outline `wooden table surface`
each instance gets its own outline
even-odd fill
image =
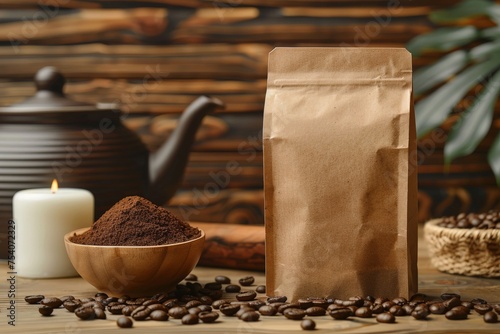
[[[0,333],[96,333],[100,332],[113,333],[158,333],[162,332],[191,333],[301,333],[300,321],[287,320],[283,316],[261,317],[260,321],[252,323],[245,323],[234,317],[221,316],[217,322],[212,324],[201,324],[192,326],[182,325],[179,320],[171,320],[164,322],[148,321],[135,321],[133,329],[120,329],[116,325],[117,316],[107,314],[107,320],[83,321],[64,309],[56,309],[51,317],[42,317],[37,310],[38,305],[29,305],[25,303],[24,296],[34,294],[42,294],[49,297],[60,297],[66,295],[73,295],[78,298],[92,297],[97,291],[81,278],[45,279],[34,280],[15,277],[15,298],[9,298],[10,283],[6,280],[10,277],[7,264],[4,260],[0,265]],[[340,333],[500,333],[500,323],[488,324],[483,322],[482,317],[473,312],[466,321],[449,321],[441,315],[431,315],[427,321],[418,321],[410,317],[398,317],[396,324],[379,324],[373,319],[333,320],[330,316],[313,317],[317,325],[317,333],[333,332]],[[420,236],[419,251],[419,291],[435,298],[445,292],[453,292],[461,294],[463,300],[469,300],[476,297],[484,299],[491,303],[500,303],[500,280],[468,277],[444,274],[437,271],[430,264],[425,243]],[[234,281],[249,274],[256,277],[255,285],[264,284],[265,278],[263,273],[214,268],[198,267],[194,271],[201,283],[212,281],[216,275],[226,275]],[[9,305],[11,300],[15,301],[15,327],[8,325]]]

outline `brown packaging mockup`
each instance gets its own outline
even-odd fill
[[[266,282],[269,295],[285,295],[292,300],[311,296],[344,298],[357,295],[365,296],[406,297],[417,291],[417,206],[416,141],[412,95],[412,66],[410,53],[400,48],[330,48],[299,47],[295,48],[276,48],[270,53],[263,129],[266,244]]]

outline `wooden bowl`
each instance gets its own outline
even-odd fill
[[[133,297],[150,296],[156,293],[170,291],[191,272],[199,260],[203,249],[205,234],[201,229],[201,237],[184,242],[172,244],[153,246],[108,246],[86,245],[71,242],[70,238],[75,234],[82,234],[90,228],[82,228],[69,233],[64,236],[65,247],[69,258],[72,264],[81,277],[100,291],[112,296],[128,295]]]

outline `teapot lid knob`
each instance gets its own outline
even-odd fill
[[[60,95],[64,95],[63,90],[64,85],[66,81],[64,77],[55,67],[51,66],[47,66],[40,69],[36,74],[34,80],[36,85],[37,91],[47,90]]]

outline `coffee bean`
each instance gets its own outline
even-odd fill
[[[424,294],[420,293],[417,293],[413,295],[410,298],[410,302],[413,301],[426,301],[424,300],[428,297]]]
[[[461,297],[459,294],[453,293],[444,293],[440,296],[443,301],[444,301],[454,298],[458,298],[460,301]]]
[[[385,312],[385,310],[383,306],[379,304],[378,305],[374,305],[372,308],[372,314],[379,314]]]
[[[247,322],[255,322],[259,320],[260,316],[261,315],[257,312],[253,310],[245,312],[239,317],[242,321]]]
[[[153,305],[148,305],[147,308],[152,312],[156,310],[161,310],[167,312],[168,310],[169,309],[164,306],[165,305],[159,304],[151,304]]]
[[[213,302],[214,300],[209,296],[201,296],[199,299],[199,300],[203,305],[207,305],[210,306]]]
[[[27,296],[23,299],[29,304],[37,304],[45,298],[45,296],[41,295],[30,295],[28,296]]]
[[[406,304],[407,304],[408,301],[403,297],[397,297],[392,300],[393,303],[397,305],[402,306]]]
[[[173,298],[175,299],[169,299],[162,303],[168,309],[172,308],[176,306],[179,306],[179,302],[178,299]]]
[[[217,312],[202,312],[198,314],[199,319],[204,323],[212,323],[216,321],[218,319],[219,315]]]
[[[226,276],[216,276],[215,278],[215,282],[222,284],[230,284],[231,282],[230,278]]]
[[[493,308],[488,304],[477,304],[473,306],[474,309],[478,314],[483,315],[488,312],[491,311],[492,311]]]
[[[458,307],[455,307],[445,313],[445,317],[449,320],[462,320],[467,319],[468,315],[468,311],[465,307],[461,306],[456,306]]]
[[[225,287],[225,291],[228,293],[237,293],[241,291],[241,286],[232,284],[230,284]]]
[[[219,309],[220,306],[225,304],[229,304],[228,300],[220,299],[215,301],[211,304],[214,309]]]
[[[79,301],[73,300],[68,300],[63,303],[64,308],[70,312],[74,312],[74,310],[82,305]]]
[[[377,297],[379,298],[376,298],[374,302],[373,301],[374,305],[380,305],[378,304],[382,305],[385,302],[390,301],[386,298],[382,297]]]
[[[153,299],[149,299],[145,301],[140,305],[147,306],[155,304],[159,304],[161,303],[157,300]]]
[[[362,318],[368,318],[372,317],[372,311],[367,307],[359,307],[355,312],[355,316]]]
[[[196,307],[200,305],[202,305],[202,303],[198,300],[192,300],[188,302],[185,305],[186,308]]]
[[[236,312],[235,316],[239,318],[240,318],[243,313],[250,311],[254,311],[254,309],[245,305],[241,305],[239,310],[237,311],[239,312]]]
[[[177,307],[170,308],[168,311],[168,315],[173,318],[176,319],[180,319],[184,317],[185,315],[189,314],[187,308],[179,306],[175,306]]]
[[[419,304],[421,305],[417,305],[411,314],[411,316],[417,320],[422,320],[426,319],[430,312],[429,311],[428,307],[424,304]]]
[[[120,316],[116,321],[117,326],[121,328],[131,328],[133,325],[133,321],[129,318],[125,316]]]
[[[429,308],[430,313],[435,314],[445,314],[447,310],[447,309],[444,304],[439,302],[440,303],[435,303],[430,305]]]
[[[208,282],[210,283],[206,283],[204,286],[205,289],[214,290],[220,290],[222,289],[222,285],[220,283],[216,282]]]
[[[498,321],[498,316],[495,312],[491,311],[487,312],[483,315],[483,321],[486,323],[497,323]]]
[[[81,307],[86,307],[103,309],[105,308],[103,304],[97,301],[90,301],[92,302],[88,302],[81,304]]]
[[[270,305],[263,305],[265,306],[261,306],[258,310],[261,315],[268,316],[273,316],[277,314],[277,309],[274,307]]]
[[[264,285],[258,285],[255,290],[258,293],[266,293],[266,286]]]
[[[56,297],[51,297],[53,298],[44,298],[39,302],[43,305],[48,306],[52,308],[56,308],[60,307],[63,303],[60,299]]]
[[[389,312],[385,312],[376,315],[376,321],[380,323],[395,323],[395,315]]]
[[[122,315],[126,316],[130,316],[133,311],[140,306],[132,305],[128,305],[121,309],[121,311]]]
[[[297,302],[299,303],[301,309],[306,309],[313,306],[313,301],[309,299],[301,298],[300,300],[299,298]]]
[[[149,316],[152,311],[146,306],[141,305],[132,311],[131,316],[134,320],[139,321],[144,320],[149,317]]]
[[[252,290],[249,291],[241,292],[236,295],[236,299],[239,301],[249,301],[254,300],[257,295],[258,294],[254,291],[250,291]]]
[[[285,296],[276,296],[272,297],[268,297],[267,299],[267,303],[272,303],[281,302],[285,302],[287,301],[287,297]]]
[[[461,305],[469,309],[470,310],[472,310],[474,306],[471,302],[467,301],[463,301],[462,300]]]
[[[202,310],[198,307],[192,307],[188,309],[188,312],[191,314],[198,314],[202,312]]]
[[[393,305],[389,310],[390,313],[396,316],[406,316],[407,314],[405,310],[402,307],[398,305]]]
[[[500,304],[496,304],[493,306],[493,310],[494,309],[496,313],[500,315]]]
[[[254,301],[249,301],[247,305],[255,310],[257,310],[262,306],[267,304],[264,301],[260,300],[252,300]]]
[[[483,299],[479,298],[475,298],[471,300],[471,302],[473,305],[480,304],[487,304],[487,301]]]
[[[284,314],[283,313],[284,311],[289,308],[300,308],[300,304],[296,303],[286,303],[285,301],[285,303],[278,307],[278,313]]]
[[[89,302],[91,302],[95,301],[95,298],[89,297],[91,298],[81,298],[80,301],[82,304]]]
[[[322,316],[326,314],[326,310],[322,307],[316,306],[311,306],[305,310],[306,315],[309,316]]]
[[[183,316],[181,320],[182,324],[187,325],[191,325],[198,324],[199,322],[199,318],[197,314],[187,314]]]
[[[45,305],[43,305],[38,309],[39,313],[43,316],[50,316],[53,312],[53,308]]]
[[[64,302],[71,300],[75,300],[75,297],[71,295],[65,295],[67,296],[63,296],[59,298],[63,303],[64,305]]]
[[[386,301],[381,304],[384,307],[385,311],[389,311],[391,307],[395,305],[395,303],[391,301]]]
[[[202,304],[203,305],[199,305],[198,308],[203,312],[212,312],[212,308],[211,306]]]
[[[454,307],[461,305],[461,301],[460,298],[455,297],[451,297],[453,298],[448,299],[444,301],[443,300],[443,305],[445,306],[447,310],[449,310]]]
[[[353,312],[348,308],[336,308],[338,309],[333,309],[328,312],[329,315],[333,318],[337,320],[344,320],[353,315]]]
[[[95,318],[95,313],[93,308],[89,307],[78,307],[74,312],[77,317],[83,320],[91,320]]]
[[[227,304],[221,304],[219,308],[220,312],[227,316],[232,316],[236,314],[240,308],[240,306],[239,305]]]
[[[105,309],[98,308],[94,308],[94,312],[96,320],[97,319],[102,319],[102,320],[106,319],[106,314],[104,310]]]
[[[413,313],[414,308],[415,307],[408,304],[405,305],[403,305],[402,308],[405,312],[406,314],[404,315],[411,315],[412,311]]]
[[[288,319],[295,320],[300,320],[305,317],[306,313],[305,311],[299,308],[289,308],[283,311],[283,315]]]
[[[198,279],[198,277],[194,274],[190,274],[183,279],[186,281],[197,281]]]
[[[315,306],[323,308],[326,310],[326,309],[330,303],[325,299],[323,298],[316,298],[312,300],[312,306]]]
[[[304,330],[314,330],[316,327],[316,323],[311,319],[305,319],[301,321],[301,328]]]
[[[163,310],[153,310],[149,315],[150,319],[157,321],[166,321],[170,318],[169,317],[168,313]]]
[[[128,305],[122,304],[117,304],[111,305],[114,303],[109,303],[111,304],[107,306],[107,311],[115,315],[122,314],[122,310]],[[139,306],[136,305],[133,305],[135,308]]]
[[[239,280],[239,284],[243,286],[249,286],[253,284],[255,280],[253,276],[247,276],[240,279]]]

